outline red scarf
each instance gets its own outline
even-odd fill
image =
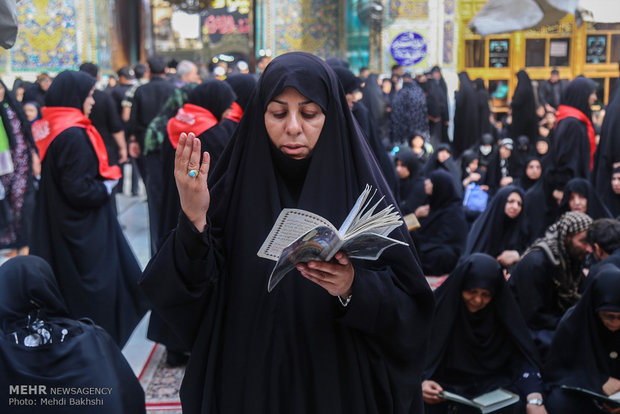
[[[66,107],[42,107],[42,119],[35,122],[32,126],[32,131],[35,142],[39,152],[41,161],[43,161],[49,146],[58,135],[67,129],[73,127],[77,127],[85,129],[91,143],[96,153],[99,163],[99,173],[103,178],[110,179],[120,179],[122,175],[119,166],[110,166],[108,162],[108,154],[103,140],[99,133],[82,111],[76,108]]]
[[[229,119],[235,122],[239,123],[243,115],[243,111],[239,104],[237,102],[233,102],[231,106],[231,111],[227,117],[226,115],[226,119]]]
[[[178,141],[181,133],[189,133],[191,132],[198,136],[214,126],[218,124],[218,120],[211,112],[204,108],[193,104],[186,103],[178,111],[175,117],[172,118],[168,121],[167,128],[168,137],[172,146],[176,149],[178,145]]]
[[[584,113],[577,109],[571,106],[564,105],[560,105],[556,114],[556,127],[560,120],[570,117],[576,118],[578,120],[586,124],[587,128],[590,147],[590,171],[592,171],[593,167],[594,154],[596,150],[596,146],[595,135],[593,125],[591,121]]]

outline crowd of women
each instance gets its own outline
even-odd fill
[[[465,72],[459,76],[452,141],[445,140],[447,95],[439,67],[415,77],[397,73],[380,83],[375,74],[356,79],[343,63],[295,51],[275,58],[266,68],[256,84],[230,75],[226,82],[211,79],[185,90],[165,124],[158,152],[163,203],[159,210],[156,252],[142,273],[120,228],[111,201],[121,170],[110,163],[103,138],[89,120],[96,79],[83,72],[66,71],[57,75],[46,93],[41,119],[30,128],[20,106],[3,84],[2,124],[16,169],[20,170],[16,148],[24,153],[25,183],[41,169],[31,231],[20,228],[34,257],[13,259],[0,269],[2,327],[0,363],[8,374],[3,389],[12,384],[72,385],[101,382],[123,389],[102,412],[144,412],[143,399],[116,346],[122,346],[148,308],[157,316],[159,337],[173,349],[190,354],[181,391],[184,412],[193,413],[412,413],[477,412],[470,407],[447,399],[448,391],[469,398],[502,388],[521,397],[500,412],[553,413],[618,412],[618,405],[604,398],[620,391],[620,269],[613,264],[620,238],[614,201],[620,195],[620,156],[614,155],[620,99],[612,98],[599,131],[593,126],[590,109],[596,87],[592,81],[579,77],[566,84],[557,110],[536,115],[536,96],[526,72],[520,72],[510,114],[500,123],[492,122],[483,82],[470,82]],[[339,251],[332,261],[301,263],[269,293],[266,288],[273,263],[255,255],[284,207],[312,211],[333,223],[342,223],[367,184],[376,189],[379,208],[396,205],[404,216],[415,216],[421,226],[411,231],[403,224],[389,236],[404,243],[387,248],[377,261],[354,260]],[[552,299],[564,305],[546,343],[539,342],[524,311],[523,289],[529,275],[519,267],[534,250],[557,271],[549,281]],[[433,294],[425,276],[448,276]],[[85,368],[97,369],[99,378],[85,380]],[[576,387],[599,395],[589,397]]]

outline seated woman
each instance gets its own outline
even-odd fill
[[[534,157],[530,157],[525,160],[521,177],[515,180],[514,185],[515,185],[521,188],[526,192],[536,184],[542,175],[542,164],[539,158]]]
[[[505,281],[501,267],[493,257],[476,252],[461,262],[450,276],[435,292],[435,316],[425,370],[423,376],[422,389],[426,413],[473,413],[479,410],[446,402],[440,395],[443,390],[450,391],[469,398],[500,388],[510,390],[520,395],[520,402],[496,412],[507,413],[523,413],[527,405],[527,414],[546,413],[542,400],[542,381],[539,373],[537,353],[529,335],[525,322],[521,317],[518,307]]]
[[[66,395],[84,401],[83,397],[91,403],[86,409],[83,405],[71,405],[68,397],[63,400],[61,395],[41,394],[35,396],[37,407],[11,405],[10,413],[121,413],[128,414],[145,413],[145,399],[143,390],[127,361],[108,333],[88,319],[77,320],[70,318],[67,306],[62,296],[52,269],[44,260],[35,256],[24,256],[9,260],[0,267],[0,373],[0,393],[6,404],[9,399],[9,386],[25,386],[44,387],[48,391],[54,387],[85,389],[95,388],[103,390],[103,394],[87,395]],[[49,401],[46,405],[41,400]]]
[[[520,188],[510,185],[500,189],[484,211],[474,223],[468,235],[465,253],[467,255],[478,252],[488,254],[495,258],[504,268],[510,268],[519,260],[520,254],[527,248],[528,236],[525,215],[523,211],[523,202],[524,192]]]
[[[570,210],[587,214],[594,220],[601,218],[612,218],[611,214],[598,195],[589,181],[583,178],[574,178],[567,182],[564,188],[564,193],[560,205],[560,215]]]
[[[416,157],[418,161],[423,165],[427,162],[431,155],[433,151],[433,147],[427,143],[422,133],[416,132],[410,141],[411,151]]]
[[[411,151],[405,149],[398,152],[395,157],[396,170],[399,176],[399,194],[400,198],[399,205],[401,211],[404,216],[413,212],[426,201],[426,195],[424,185],[424,178],[421,173],[422,166]]]
[[[614,265],[609,264],[604,266],[589,284],[579,301],[573,308],[569,309],[561,321],[555,334],[544,370],[545,385],[548,389],[548,406],[550,414],[615,413],[620,412],[618,408],[613,409],[581,393],[560,388],[561,385],[581,388],[600,394],[611,395],[620,391],[620,362],[617,355],[620,350],[620,269]]]
[[[456,193],[450,174],[444,171],[439,170],[431,173],[429,178],[425,179],[425,191],[428,196],[428,203],[416,209],[415,214],[420,222],[421,227],[412,233],[417,244],[424,274],[436,276],[447,274],[453,270],[464,249],[468,228],[461,199]]]
[[[439,144],[425,164],[423,170],[423,175],[428,178],[432,172],[436,170],[442,170],[448,172],[452,178],[453,184],[459,196],[462,196],[461,175],[460,168],[452,155],[452,151],[450,145],[446,143]]]

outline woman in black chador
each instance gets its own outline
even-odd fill
[[[611,264],[606,264],[594,277],[575,306],[567,311],[556,331],[544,370],[545,385],[549,388],[548,408],[550,414],[592,414],[618,412],[604,407],[601,403],[583,394],[558,388],[562,385],[581,388],[600,394],[611,395],[620,391],[620,360],[617,356],[620,352],[620,269]]]
[[[399,176],[399,193],[400,199],[399,206],[403,215],[414,213],[416,209],[426,201],[427,196],[424,187],[424,178],[422,175],[422,166],[414,153],[405,147],[395,155],[396,170]]]
[[[602,218],[613,218],[611,213],[602,201],[588,180],[581,178],[573,178],[565,185],[563,198],[560,204],[560,215],[568,211],[575,211],[587,214],[594,220]]]
[[[184,413],[407,413],[422,410],[421,392],[413,392],[421,377],[423,355],[432,312],[432,297],[404,223],[390,235],[410,245],[388,248],[376,262],[351,261],[340,251],[334,261],[301,263],[268,294],[267,285],[274,263],[256,255],[283,208],[300,208],[319,214],[333,223],[342,223],[367,183],[377,189],[377,197],[385,197],[380,205],[396,204],[373,156],[349,109],[345,95],[333,70],[322,59],[306,53],[296,52],[282,55],[273,60],[262,74],[257,89],[239,125],[206,185],[210,159],[206,152],[200,161],[200,141],[191,134],[180,136],[175,163],[175,173],[182,209],[177,226],[144,271],[141,286],[164,318],[192,350],[180,394]]]
[[[538,119],[536,113],[536,104],[534,92],[529,76],[525,70],[520,70],[517,74],[518,82],[511,101],[512,115],[512,124],[510,130],[511,137],[515,139],[520,136],[524,135],[528,137],[531,143],[538,137]]]
[[[478,98],[474,89],[473,84],[466,72],[459,73],[459,89],[455,94],[454,133],[453,145],[456,159],[461,153],[475,145],[479,141],[481,136],[480,129],[480,116],[478,104]]]
[[[485,210],[475,221],[468,235],[465,256],[477,252],[488,254],[495,258],[503,267],[508,268],[515,264],[519,259],[520,255],[525,249],[529,240],[523,205],[524,192],[520,188],[510,185],[499,190]]]
[[[59,289],[54,273],[48,264],[40,258],[31,255],[10,260],[0,267],[0,373],[0,395],[4,408],[11,397],[9,389],[13,386],[31,386],[38,390],[45,386],[46,394],[29,395],[37,402],[37,407],[12,405],[2,412],[29,414],[33,412],[45,414],[102,413],[138,414],[145,413],[145,401],[143,389],[119,348],[105,331],[88,319],[77,320],[72,318]],[[105,389],[105,394],[50,395],[50,390],[57,387],[80,390]],[[87,406],[69,404],[69,396],[81,401],[84,397],[89,400],[100,399],[97,404]],[[41,403],[40,399],[53,401],[54,398],[62,403],[47,405]]]
[[[110,200],[110,192],[121,174],[118,166],[109,167],[103,140],[87,117],[94,102],[92,95],[96,80],[83,72],[65,71],[58,75],[46,95],[46,107],[42,108],[43,118],[32,125],[33,133],[42,161],[41,180],[36,202],[31,253],[44,258],[51,266],[58,279],[58,283],[72,318],[88,317],[107,331],[120,347],[126,342],[148,307],[136,285],[140,274],[140,267],[122,232]]]
[[[192,132],[201,140],[201,151],[207,151],[211,154],[212,170],[233,133],[229,126],[235,122],[224,124],[224,119],[235,99],[235,95],[229,83],[216,80],[209,80],[195,87],[190,93],[187,101],[174,117],[170,119],[167,125],[167,138],[162,145],[162,175],[163,179],[162,194],[164,195],[159,226],[158,248],[163,242],[165,237],[176,225],[181,208],[178,194],[174,178],[174,166],[175,150],[178,144],[178,139],[181,132]],[[184,354],[189,351],[164,323],[155,309],[149,320],[148,338],[166,346],[167,354],[166,362],[171,366],[181,365],[188,360]]]
[[[413,233],[419,249],[422,266],[425,275],[444,275],[452,271],[464,250],[468,227],[461,199],[455,190],[451,176],[445,171],[438,170],[431,173],[425,181],[425,191],[428,196],[428,204],[418,207],[415,212],[422,226]]]
[[[542,401],[542,381],[540,377],[538,356],[518,307],[505,281],[501,267],[494,258],[485,254],[476,253],[464,260],[435,292],[436,301],[434,322],[429,343],[429,353],[423,378],[422,389],[426,413],[474,413],[478,410],[445,402],[439,395],[444,389],[470,398],[501,387],[519,394],[521,398],[519,403],[496,412],[507,413],[524,413],[527,404],[527,414],[546,413]]]

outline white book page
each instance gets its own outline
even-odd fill
[[[329,221],[318,215],[304,210],[296,209],[283,209],[271,230],[257,254],[260,257],[275,261],[278,260],[283,250],[293,242],[306,233],[316,227],[322,225],[332,228],[336,233],[337,231]]]
[[[483,406],[488,406],[512,398],[512,394],[506,392],[500,389],[498,389],[493,391],[479,396],[473,399],[474,402]]]
[[[617,401],[620,402],[620,391],[617,392],[609,396],[609,398]]]

